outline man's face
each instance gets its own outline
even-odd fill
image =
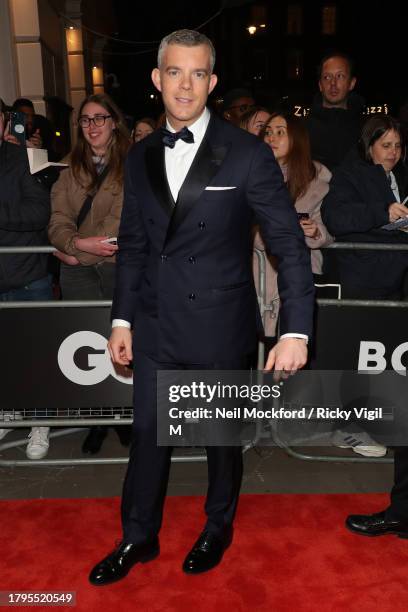
[[[255,100],[251,97],[241,97],[233,101],[232,105],[224,112],[224,118],[232,123],[237,126],[239,126],[242,115],[255,105]]]
[[[157,89],[161,92],[168,120],[174,129],[178,130],[185,126],[193,124],[201,115],[205,107],[209,93],[213,90],[217,82],[217,78],[214,74],[210,74],[210,48],[206,45],[200,45],[192,47],[170,44],[164,51],[160,68],[155,68],[152,73],[152,80]]]
[[[349,64],[345,58],[339,57],[331,57],[323,65],[319,83],[319,88],[322,94],[323,102],[323,107],[334,107],[347,108],[347,100],[349,92],[354,88],[356,79],[351,77]]]

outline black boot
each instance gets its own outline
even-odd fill
[[[96,454],[100,451],[103,442],[107,435],[108,431],[108,426],[92,426],[89,431],[87,436],[82,446],[82,452],[86,454]]]
[[[121,445],[125,447],[129,447],[131,442],[132,434],[132,426],[128,425],[117,425],[119,426],[114,426],[114,428],[117,434],[120,441]]]

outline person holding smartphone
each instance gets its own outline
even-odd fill
[[[25,143],[27,147],[36,148],[43,148],[43,139],[39,129],[35,124],[35,119],[36,115],[33,103],[31,100],[24,98],[17,98],[12,105],[12,113],[17,113],[24,116],[25,130]]]
[[[0,247],[37,247],[46,245],[46,232],[50,214],[50,203],[49,192],[31,175],[25,148],[20,146],[15,136],[10,133],[10,126],[7,120],[10,110],[0,98]],[[50,276],[47,269],[48,254],[27,252],[0,254],[0,302],[21,301],[27,302],[52,300],[53,296]],[[38,426],[32,427],[27,441],[26,454],[30,460],[39,460],[46,456],[49,449],[49,427],[41,427],[41,416],[46,416],[44,412],[37,412]],[[12,429],[0,428],[0,440],[9,433]]]
[[[311,264],[316,283],[322,276],[322,255],[319,248],[330,244],[333,239],[322,222],[320,214],[320,208],[323,198],[328,192],[331,173],[325,166],[312,160],[308,133],[303,122],[290,114],[282,112],[270,115],[260,136],[270,146],[281,169],[295,208],[298,214],[299,223],[304,233],[306,244],[311,250]],[[280,304],[277,279],[277,266],[273,258],[268,258],[266,270],[266,299],[271,308],[268,313],[265,325],[265,344],[267,349],[276,342],[276,333]],[[254,244],[255,248],[265,250],[260,233],[256,230]],[[256,282],[259,275],[257,258],[254,257],[254,273]]]
[[[51,194],[52,213],[49,228],[49,240],[58,250],[55,254],[61,262],[60,279],[62,298],[70,300],[85,300],[112,299],[115,279],[115,255],[118,250],[116,241],[123,201],[123,180],[124,162],[129,146],[129,137],[123,115],[113,101],[106,94],[88,95],[79,108],[76,145],[66,160],[70,167],[61,172],[59,180],[54,184]],[[93,426],[82,446],[83,453],[92,454],[99,452],[107,432],[107,427]],[[118,426],[117,432],[122,444],[128,445],[130,428]]]

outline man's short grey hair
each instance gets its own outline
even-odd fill
[[[215,49],[212,42],[206,35],[194,30],[182,29],[183,30],[178,30],[164,37],[161,42],[158,50],[157,63],[159,68],[161,67],[162,59],[167,46],[172,45],[177,45],[189,47],[193,47],[201,45],[207,45],[210,51],[210,70],[212,74],[215,63],[216,56]]]

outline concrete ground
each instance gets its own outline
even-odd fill
[[[353,451],[330,447],[297,448],[293,450],[310,455],[329,455],[339,457],[335,462],[307,461],[287,455],[286,450],[276,447],[251,448],[244,456],[244,476],[242,488],[243,493],[343,493],[386,492],[392,487],[393,469],[392,463],[377,463],[373,462],[349,463],[341,462],[341,458],[359,458]],[[2,450],[1,445],[26,437],[29,429],[15,429],[0,441],[0,499],[58,498],[69,497],[107,497],[120,495],[126,466],[122,464],[55,466],[34,465],[13,467],[1,465],[1,461],[25,459],[25,447],[22,443],[18,447]],[[207,470],[205,462],[184,462],[172,464],[168,493],[172,495],[188,495],[205,494],[207,485]],[[81,452],[81,445],[87,433],[87,429],[79,429],[73,434],[52,439],[47,459],[66,458],[86,458]],[[101,451],[96,457],[126,457],[128,450],[120,445],[116,432],[111,427]],[[203,453],[200,449],[176,449],[173,454],[184,457]],[[390,450],[386,457],[393,457]]]

